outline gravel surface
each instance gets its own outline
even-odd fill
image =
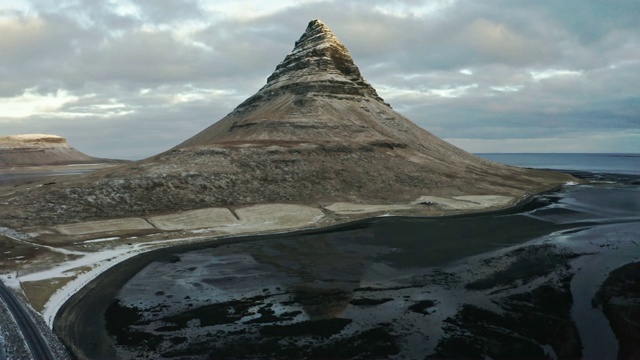
[[[4,302],[0,301],[0,359],[32,359],[31,353],[25,344],[24,339],[14,319],[8,310]],[[59,339],[45,323],[41,316],[34,311],[30,306],[26,306],[32,317],[35,321],[39,329],[49,344],[57,359],[63,360],[71,358],[66,348]]]
[[[23,338],[15,321],[9,312],[4,302],[0,300],[0,345],[7,359],[30,359],[30,353],[26,346]]]

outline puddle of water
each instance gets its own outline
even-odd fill
[[[320,324],[336,331],[325,338],[305,334],[305,328],[298,327],[301,334],[278,340],[282,350],[325,346],[325,342],[356,350],[359,341],[370,344],[395,342],[374,355],[402,358],[424,357],[435,352],[442,339],[452,334],[447,328],[456,323],[462,330],[467,324],[458,315],[464,305],[472,305],[489,313],[483,319],[499,318],[519,304],[512,296],[529,297],[528,293],[538,289],[538,296],[552,296],[549,287],[562,294],[562,281],[575,273],[569,288],[575,302],[565,315],[568,323],[574,322],[583,345],[585,358],[612,358],[617,356],[617,342],[604,315],[591,305],[591,300],[610,271],[637,258],[639,251],[634,240],[640,237],[640,221],[634,221],[640,201],[639,188],[609,187],[604,191],[596,187],[572,186],[570,190],[554,194],[556,201],[520,214],[477,216],[441,219],[388,218],[373,220],[361,228],[283,238],[274,237],[255,243],[246,243],[174,254],[172,261],[155,261],[126,282],[115,296],[125,306],[136,307],[146,325],[132,325],[130,329],[142,329],[158,343],[157,348],[192,349],[201,346],[201,355],[228,345],[237,346],[234,339],[256,343],[271,339],[263,333],[285,332],[300,324]],[[542,354],[562,357],[551,345],[532,341]],[[217,322],[202,326],[206,313],[191,311],[199,308],[217,314]],[[191,312],[199,321],[186,321],[187,326],[178,326],[175,317]],[[433,306],[416,312],[417,304],[433,300]],[[501,325],[505,334],[515,331],[508,324]],[[217,334],[207,345],[201,345],[210,334]],[[521,324],[524,332],[536,324]],[[347,319],[351,322],[328,322],[332,319]],[[534,311],[545,311],[544,305]],[[173,325],[176,331],[166,330]]]

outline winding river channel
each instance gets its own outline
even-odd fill
[[[598,176],[599,184],[568,185],[555,192],[538,195],[524,205],[500,212],[454,217],[430,218],[387,217],[368,220],[322,231],[223,240],[163,250],[135,257],[107,271],[76,295],[60,310],[53,327],[79,358],[229,358],[306,358],[329,357],[440,358],[478,356],[501,357],[616,358],[620,347],[616,334],[596,298],[610,271],[640,260],[640,176]]]

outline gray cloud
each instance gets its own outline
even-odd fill
[[[181,21],[192,21],[204,19],[203,11],[198,2],[194,0],[155,0],[151,1],[145,0],[133,0],[132,3],[138,6],[141,14],[145,20],[155,23],[169,23]]]
[[[262,86],[268,76],[291,49],[310,19],[319,18],[329,25],[348,48],[365,77],[394,108],[437,135],[470,147],[469,151],[520,151],[513,139],[527,139],[526,144],[551,144],[557,150],[584,148],[584,139],[597,135],[624,150],[640,152],[640,4],[624,1],[607,2],[587,1],[576,4],[553,1],[374,1],[328,1],[303,3],[255,16],[244,16],[242,12],[209,12],[206,0],[118,1],[38,1],[31,2],[31,12],[0,8],[0,109],[0,133],[49,132],[66,136],[80,149],[95,156],[137,158],[166,150],[218,120]],[[37,106],[26,116],[34,98],[60,101],[55,106]],[[549,138],[561,138],[577,144],[560,147]],[[14,117],[9,110],[23,103],[18,109],[22,115]],[[605,141],[591,151],[603,151]]]

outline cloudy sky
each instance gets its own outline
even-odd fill
[[[395,1],[251,0],[2,0],[0,7],[0,135],[27,133],[50,133],[67,137],[73,146],[93,156],[138,159],[160,152],[180,143],[223,117],[242,101],[257,91],[293,46],[311,19],[320,18],[344,42],[364,76],[395,109],[440,137],[473,152],[640,152],[640,2],[635,0],[539,0],[523,1],[501,0],[399,0]]]

